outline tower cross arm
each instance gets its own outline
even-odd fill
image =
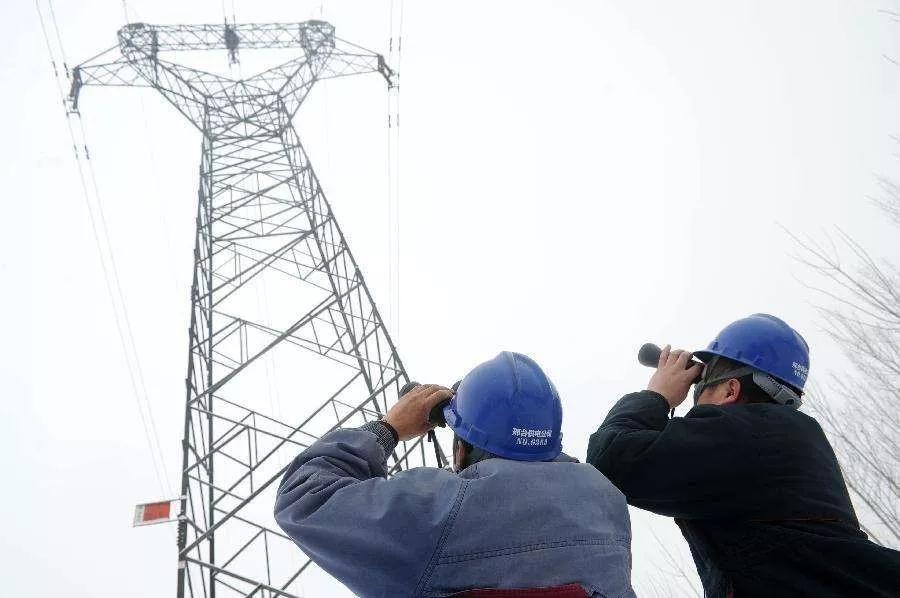
[[[377,72],[383,76],[389,87],[396,86],[397,74],[387,65],[383,56],[360,47],[338,40],[337,45],[321,47],[317,50],[307,49],[305,55],[263,72],[250,79],[246,83],[259,89],[265,89],[278,95],[283,103],[283,108],[290,121],[314,84],[319,81]]]
[[[138,24],[129,24],[118,32],[119,43],[72,69],[71,86],[67,100],[69,112],[78,112],[80,94],[84,85],[150,87],[156,89],[197,127],[201,128],[207,98],[233,83],[229,78],[198,69],[186,67],[160,58],[157,32],[155,28]]]
[[[383,55],[360,50],[339,48],[332,52],[320,78],[335,78],[357,74],[375,72],[381,74],[390,88],[397,85],[398,74],[388,66]]]
[[[396,85],[397,77],[381,55],[336,37],[331,23],[314,20],[296,23],[169,25],[127,24],[118,31],[119,57],[111,54],[116,48],[111,48],[75,68],[68,100],[70,111],[77,113],[81,88],[86,85],[129,86],[154,87],[199,128],[208,102],[223,103],[224,120],[240,121],[234,102],[236,95],[259,93],[277,94],[290,119],[317,80],[375,72],[382,75],[390,87]],[[177,64],[163,59],[167,52],[227,49],[234,60],[240,49],[295,48],[303,50],[299,57],[245,80],[235,81],[230,78]]]
[[[151,87],[150,83],[143,79],[130,62],[120,55],[113,54],[119,46],[113,46],[72,69],[70,90],[67,97],[68,109],[72,112],[77,112],[79,98],[82,87],[86,85],[101,86],[118,86]]]
[[[144,23],[131,23],[124,26],[119,32],[120,41],[127,39],[134,43],[153,44],[152,52],[232,49],[236,46],[242,49],[266,49],[315,48],[321,45],[334,45],[334,26],[324,21],[311,20],[303,22],[283,23],[209,24],[177,25],[152,25]]]
[[[154,88],[158,91],[196,126],[200,129],[206,98],[211,94],[230,84],[228,80],[211,73],[166,62],[140,52],[128,52],[117,58],[106,58],[111,50],[72,69],[71,84],[67,100],[69,112],[79,113],[79,101],[82,88],[87,85],[95,86],[144,87]]]

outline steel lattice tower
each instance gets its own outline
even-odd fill
[[[136,22],[118,31],[118,45],[72,70],[71,110],[78,110],[79,91],[86,85],[154,87],[202,133],[190,324],[178,542],[177,596],[293,596],[310,562],[276,526],[272,514],[275,488],[288,461],[318,436],[341,425],[358,425],[385,412],[408,377],[291,121],[314,84],[319,80],[373,72],[382,74],[390,85],[394,75],[381,56],[334,37],[334,26],[322,21],[284,24],[199,25],[153,26]],[[168,52],[192,50],[228,50],[233,61],[239,49],[297,49],[299,56],[249,78],[236,80],[162,59]],[[401,444],[388,462],[392,471],[435,462],[432,450],[419,441]],[[280,402],[264,402],[265,387],[276,374],[292,392]],[[265,295],[278,297],[278,307],[263,307]]]

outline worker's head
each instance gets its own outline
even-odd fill
[[[694,399],[696,404],[731,405],[741,403],[778,403],[796,408],[800,406],[802,394],[809,368],[809,348],[802,336],[780,319],[766,314],[755,314],[730,324],[720,332],[704,351],[698,351],[693,354],[706,363],[702,378],[695,386]]]
[[[444,409],[445,420],[455,434],[454,447],[454,466],[458,470],[485,458],[496,457],[524,461],[546,461],[555,459],[561,451],[561,432],[562,409],[557,391],[550,380],[533,360],[519,353],[503,352],[491,360],[478,365],[461,381],[452,400]]]

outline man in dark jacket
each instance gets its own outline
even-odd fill
[[[797,409],[809,366],[808,347],[800,335],[781,320],[763,313],[731,323],[705,350],[694,354],[705,363],[691,365],[691,353],[664,348],[647,390],[623,396],[590,439],[587,459],[625,493],[628,504],[674,518],[690,547],[707,597],[784,596],[900,596],[900,553],[870,542],[860,528],[834,453],[817,422]],[[668,418],[669,411],[683,402],[691,385],[696,382],[693,408],[683,417]]]

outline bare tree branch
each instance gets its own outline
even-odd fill
[[[835,234],[826,236],[827,249],[822,243],[800,238],[787,231],[801,252],[796,257],[817,282],[803,282],[818,298],[817,308],[824,323],[826,333],[841,347],[851,366],[850,371],[832,375],[827,384],[827,393],[818,388],[810,389],[808,404],[830,439],[841,464],[846,482],[857,509],[861,527],[874,541],[895,548],[900,547],[900,423],[900,272],[897,265],[877,260],[855,239],[840,228]],[[885,195],[871,201],[894,224],[900,225],[900,185],[882,176],[878,181]],[[844,255],[851,265],[844,264]]]
[[[703,593],[696,581],[697,577],[692,562],[686,565],[680,555],[674,553],[663,540],[657,534],[651,526],[650,531],[663,554],[666,567],[658,567],[663,576],[653,576],[650,583],[655,595],[670,597],[679,596],[685,596],[693,598],[703,598]],[[665,591],[658,593],[660,587]]]

